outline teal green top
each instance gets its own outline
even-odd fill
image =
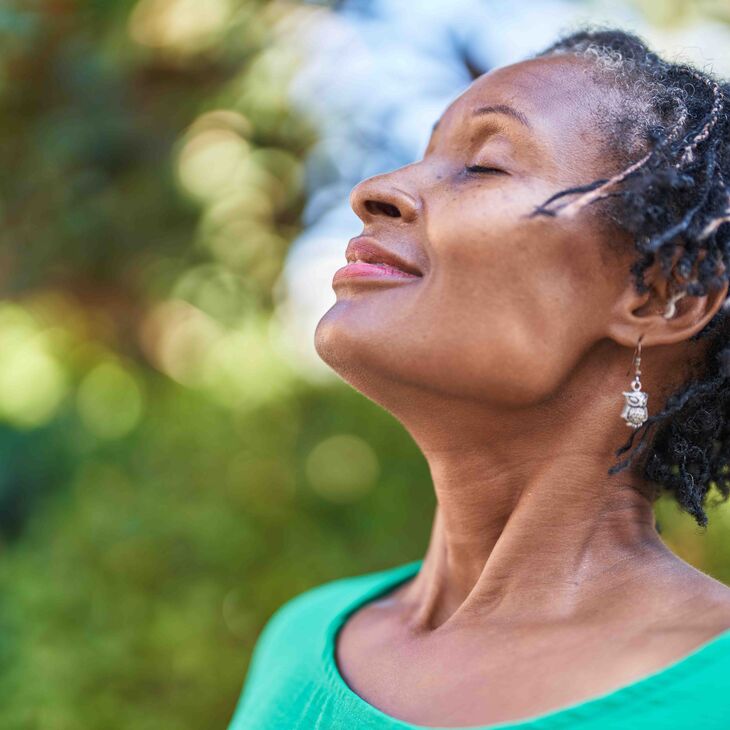
[[[416,574],[422,561],[418,560],[385,570],[331,581],[299,594],[281,606],[267,622],[256,643],[243,690],[228,730],[425,730],[426,726],[414,725],[389,716],[365,701],[346,684],[335,663],[335,635],[350,614]],[[450,730],[645,730],[730,729],[730,628],[662,670],[604,695],[526,720]]]

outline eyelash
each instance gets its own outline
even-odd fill
[[[485,166],[475,165],[470,166],[466,166],[466,171],[471,173],[494,174],[508,174],[503,170],[498,168]]]

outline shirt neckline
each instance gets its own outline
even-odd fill
[[[523,730],[546,727],[556,728],[565,722],[573,720],[577,714],[593,713],[597,714],[611,706],[619,705],[634,695],[640,695],[644,701],[650,692],[666,688],[668,684],[676,682],[700,665],[704,668],[713,655],[718,658],[722,655],[719,650],[725,642],[730,642],[730,628],[713,637],[676,661],[657,671],[607,693],[545,713],[518,721],[476,726],[443,727],[415,725],[386,714],[355,693],[345,681],[336,662],[335,649],[338,632],[352,614],[368,603],[389,592],[415,575],[418,571],[423,561],[419,559],[381,572],[367,589],[339,607],[327,624],[325,640],[325,667],[326,673],[336,692],[350,704],[356,714],[381,722],[384,728],[399,728],[403,730]]]

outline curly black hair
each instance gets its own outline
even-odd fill
[[[675,300],[682,296],[704,296],[715,287],[722,287],[730,275],[730,198],[726,181],[730,175],[730,124],[728,120],[730,84],[687,64],[666,61],[655,53],[636,35],[616,29],[587,28],[563,37],[536,57],[570,54],[592,61],[586,68],[610,93],[610,114],[602,116],[611,156],[619,165],[619,171],[610,177],[556,193],[533,211],[532,215],[569,216],[589,205],[601,202],[597,210],[630,235],[638,254],[631,270],[638,292],[646,292],[645,271],[657,261],[672,288]],[[719,493],[718,504],[730,497],[730,298],[705,327],[689,339],[709,339],[701,367],[694,367],[688,380],[665,400],[663,409],[650,417],[616,452],[617,457],[630,451],[628,456],[611,467],[609,475],[637,463],[653,489],[653,499],[666,490],[703,528],[709,522],[704,507],[713,488]]]

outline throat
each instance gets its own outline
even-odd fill
[[[429,633],[471,623],[538,623],[588,620],[611,601],[612,593],[630,580],[641,580],[641,575],[648,575],[656,561],[675,559],[657,533],[651,503],[636,490],[629,488],[595,501],[592,511],[582,505],[567,507],[558,514],[544,505],[540,495],[528,490],[502,511],[494,505],[480,525],[475,508],[454,512],[440,500],[436,509],[428,548],[419,572],[399,593],[410,630],[415,633]]]

